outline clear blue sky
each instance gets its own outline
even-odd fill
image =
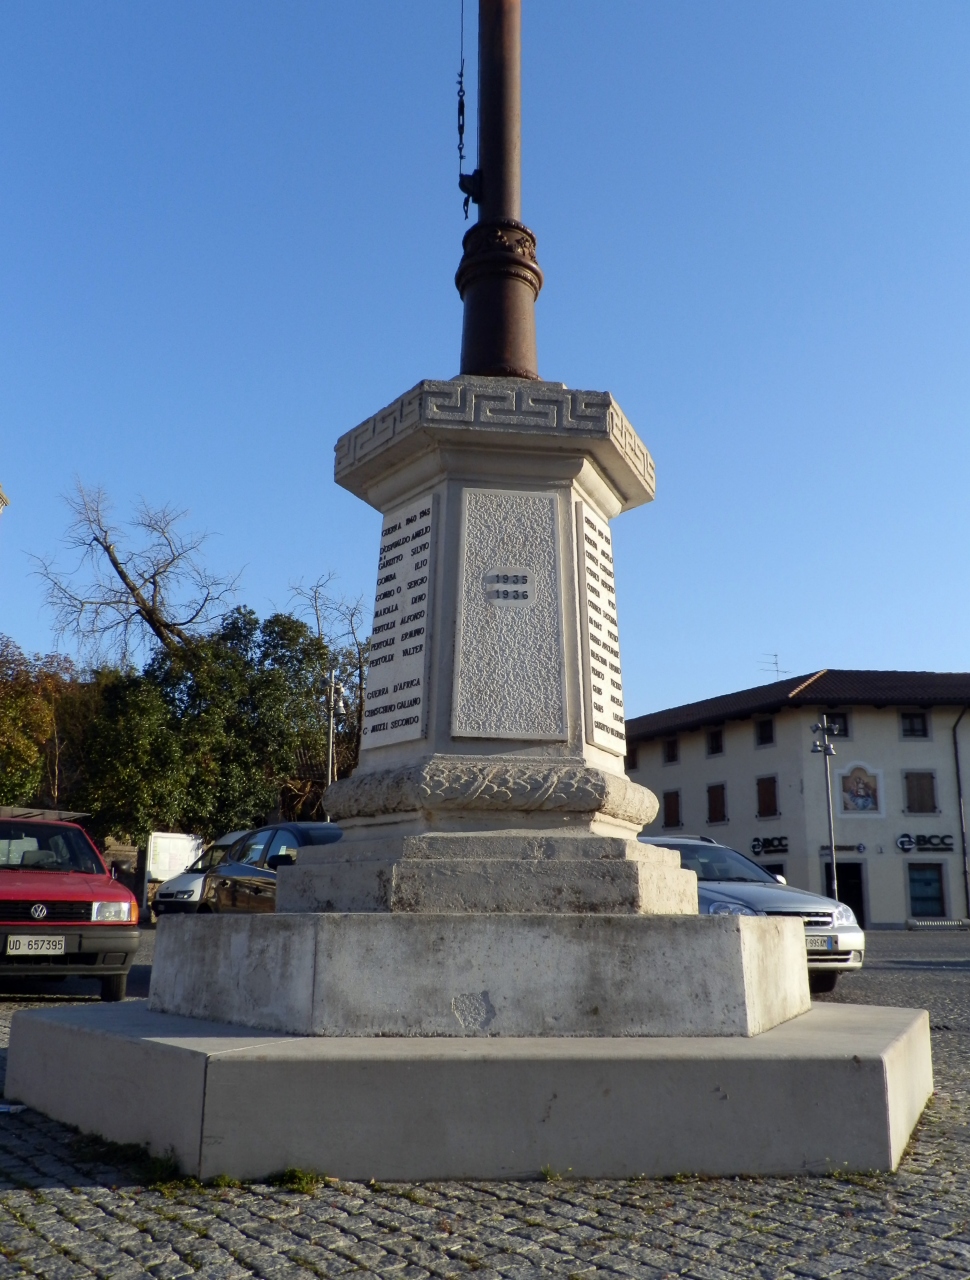
[[[629,714],[763,682],[759,656],[772,651],[794,673],[824,666],[969,670],[970,400],[970,7],[965,0],[627,0],[524,0],[524,218],[536,232],[547,283],[537,307],[542,376],[614,394],[657,459],[658,500],[614,524]],[[0,13],[0,480],[13,503],[0,520],[0,628],[30,650],[53,644],[25,552],[54,552],[66,518],[59,497],[75,475],[106,487],[123,515],[138,495],[189,507],[194,524],[213,530],[212,563],[244,572],[241,598],[262,613],[288,602],[290,581],[337,569],[344,592],[372,594],[379,516],[332,484],[334,439],[421,379],[457,372],[461,306],[452,282],[464,227],[457,188],[454,125],[459,2],[156,0],[6,0]]]

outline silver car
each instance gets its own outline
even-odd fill
[[[861,969],[864,960],[865,935],[851,909],[833,899],[787,885],[782,877],[772,875],[743,854],[707,838],[695,836],[671,837],[660,835],[640,835],[642,842],[676,850],[681,856],[681,866],[697,873],[700,914],[781,915],[798,917],[804,921],[810,988],[815,993],[834,991],[839,973]]]

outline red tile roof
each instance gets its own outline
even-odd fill
[[[951,673],[823,669],[819,671],[660,711],[628,720],[626,730],[628,745],[731,720],[771,714],[790,707],[813,706],[831,709],[855,705],[924,707],[950,705],[970,705],[970,673]]]

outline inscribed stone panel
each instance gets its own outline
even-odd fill
[[[369,662],[365,680],[365,706],[361,750],[421,738],[426,733],[427,660],[430,625],[436,502],[429,493],[386,515],[383,523]]]
[[[584,690],[587,741],[618,755],[625,754],[625,722],[619,644],[615,582],[611,537],[607,523],[587,504],[580,501],[576,503],[578,577],[581,612]]]

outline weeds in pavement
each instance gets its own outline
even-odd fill
[[[290,1191],[305,1194],[311,1194],[326,1179],[326,1175],[293,1167],[290,1167],[278,1173],[269,1176],[266,1180],[268,1184]]]

